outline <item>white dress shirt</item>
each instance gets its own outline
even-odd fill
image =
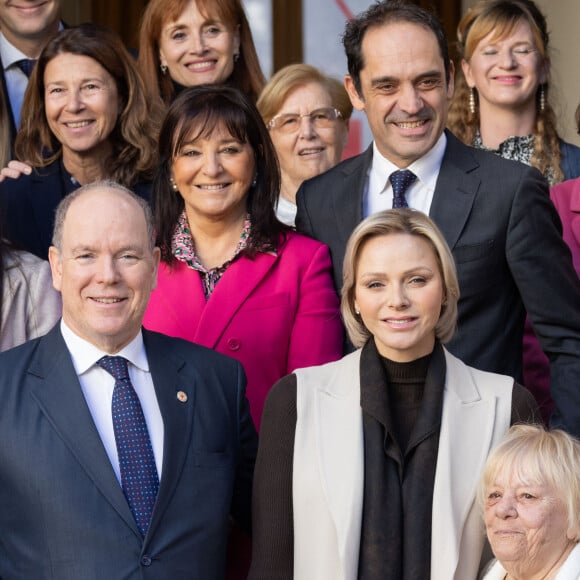
[[[83,393],[100,436],[119,483],[121,483],[121,478],[112,417],[112,399],[115,380],[108,372],[95,364],[99,359],[109,354],[102,351],[76,334],[61,320],[60,329],[72,359]],[[128,368],[131,381],[141,404],[148,429],[156,464],[157,472],[160,480],[162,472],[164,432],[164,425],[150,372],[141,331],[135,338],[115,355],[124,357],[129,361]]]
[[[406,167],[418,177],[409,187],[406,192],[407,205],[414,209],[419,210],[428,215],[431,205],[440,168],[447,144],[445,133],[442,134],[432,149],[425,155]],[[389,177],[393,172],[401,169],[382,156],[374,141],[373,146],[373,157],[368,178],[368,186],[363,203],[363,212],[365,217],[382,210],[392,208],[393,192]]]
[[[28,85],[28,78],[25,74],[19,67],[14,64],[18,61],[29,58],[9,42],[0,31],[0,56],[3,66],[9,100],[15,123],[16,129],[20,124],[20,115],[24,94]]]

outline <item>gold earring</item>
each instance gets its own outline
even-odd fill
[[[539,98],[539,108],[540,112],[544,112],[546,103],[545,94],[545,90],[544,85],[540,85]]]
[[[472,115],[475,115],[476,111],[475,90],[474,88],[471,88],[469,96],[469,109]]]

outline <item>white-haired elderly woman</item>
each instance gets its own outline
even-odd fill
[[[483,506],[485,525],[490,544],[497,559],[483,577],[486,580],[580,580],[580,446],[580,442],[561,430],[547,431],[541,426],[517,425],[509,430],[505,438],[490,454],[483,473],[480,488],[480,502]]]
[[[489,450],[502,438],[512,422],[534,418],[537,408],[531,395],[509,377],[479,371],[464,364],[441,346],[454,334],[459,289],[453,259],[443,236],[427,215],[407,208],[376,213],[360,223],[351,236],[345,253],[342,313],[351,341],[359,349],[336,362],[300,370],[280,380],[271,391],[264,410],[254,488],[252,580],[379,580],[464,580],[478,577],[485,538],[476,498],[477,485]]]

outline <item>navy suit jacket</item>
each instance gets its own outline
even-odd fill
[[[47,259],[53,231],[55,211],[60,201],[68,194],[80,186],[72,182],[61,161],[58,160],[43,168],[34,168],[30,175],[23,175],[17,179],[7,179],[0,183],[0,217],[3,221],[2,228],[5,237],[13,243],[15,247],[31,252],[43,259]],[[149,201],[151,185],[146,181],[135,185],[132,189],[136,194]]]
[[[570,251],[562,239],[560,220],[550,200],[548,186],[538,171],[523,164],[505,160],[493,154],[466,146],[447,131],[447,146],[438,177],[429,215],[440,228],[450,247],[456,262],[461,294],[458,306],[458,330],[447,348],[467,364],[480,369],[509,375],[521,380],[524,315],[527,311],[544,350],[551,360],[552,395],[557,406],[552,423],[580,436],[580,283],[572,265]],[[336,289],[342,287],[342,265],[346,243],[353,229],[363,218],[363,192],[372,158],[372,146],[365,153],[345,161],[329,171],[303,183],[297,194],[297,229],[330,246]]]
[[[0,354],[0,549],[0,579],[5,580],[182,580],[223,580],[229,516],[249,527],[251,487],[257,440],[245,395],[245,376],[239,363],[228,357],[186,341],[143,330],[144,342],[164,424],[164,459],[159,491],[148,535],[143,539],[140,535],[91,416],[58,324],[48,335]],[[187,400],[177,399],[178,390],[187,394]]]

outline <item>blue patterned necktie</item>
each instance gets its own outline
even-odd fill
[[[119,356],[104,356],[96,363],[113,376],[115,380],[112,402],[112,413],[114,432],[118,454],[122,486],[123,491],[141,534],[146,535],[156,499],[159,483],[155,460],[147,427],[140,402],[129,378],[127,360]]]
[[[28,77],[30,77],[36,63],[36,59],[23,59],[13,63]]]
[[[393,189],[393,201],[392,208],[406,208],[408,205],[405,197],[405,193],[408,188],[416,179],[416,175],[409,170],[399,170],[392,173],[389,178]]]

